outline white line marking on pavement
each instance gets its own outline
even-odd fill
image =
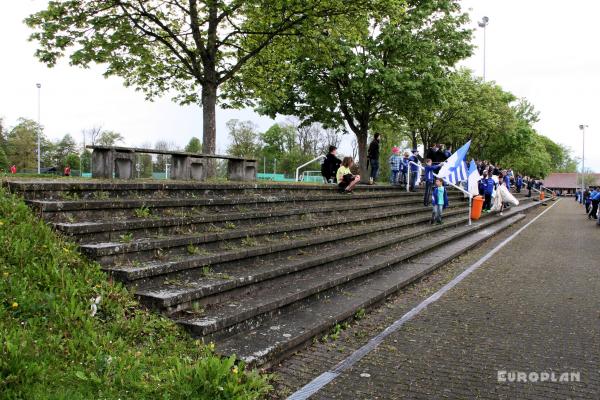
[[[399,328],[418,314],[430,304],[438,300],[441,296],[447,292],[478,268],[506,245],[558,203],[560,199],[559,200],[503,241],[484,256],[450,281],[436,292],[401,317],[376,336],[369,340],[369,342],[357,350],[348,357],[340,362],[332,370],[327,371],[320,375],[288,397],[287,400],[303,400],[307,399],[336,378],[344,371],[352,366],[373,350],[388,336],[399,329]]]

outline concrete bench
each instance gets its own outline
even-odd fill
[[[172,162],[170,178],[176,180],[192,180],[201,181],[205,179],[208,161],[212,159],[222,159],[228,161],[227,175],[228,179],[234,181],[255,181],[257,172],[257,161],[253,159],[236,157],[224,155],[204,154],[175,151],[109,146],[101,146],[89,145],[85,147],[93,150],[92,157],[92,177],[108,179],[133,179],[136,154],[157,154],[171,156]]]

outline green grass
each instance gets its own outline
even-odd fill
[[[214,347],[193,339],[170,320],[139,307],[133,296],[121,284],[110,282],[95,263],[88,262],[77,253],[74,244],[66,242],[52,232],[46,224],[38,220],[21,200],[8,194],[0,187],[0,333],[0,392],[3,399],[257,399],[265,396],[270,389],[267,377],[245,369],[243,363],[235,364],[234,358],[221,358],[214,354]],[[99,297],[97,312],[92,317],[91,304]]]

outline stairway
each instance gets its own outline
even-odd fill
[[[522,218],[522,212],[539,204],[520,195],[521,205],[504,213],[504,217],[489,215],[467,227],[467,204],[461,193],[449,190],[450,207],[444,212],[444,225],[430,225],[431,208],[422,206],[422,193],[409,193],[387,186],[359,187],[353,195],[339,194],[332,185],[138,183],[39,181],[8,182],[11,191],[20,193],[35,210],[59,232],[77,242],[83,254],[99,262],[103,270],[133,289],[141,302],[178,322],[193,334],[216,342],[218,351],[227,354],[233,353],[250,363],[268,365],[335,324],[352,316]]]

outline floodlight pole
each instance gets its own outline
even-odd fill
[[[482,21],[478,22],[479,27],[483,28],[484,41],[483,50],[483,80],[485,83],[486,79],[486,28],[489,22],[489,18],[485,15],[482,19]]]
[[[582,196],[585,189],[585,128],[589,126],[587,125],[582,124],[578,126],[580,127],[579,128],[582,132]]]
[[[37,173],[41,175],[41,111],[40,113],[41,107],[41,84],[37,82],[36,86],[38,90],[38,124],[37,147]]]

